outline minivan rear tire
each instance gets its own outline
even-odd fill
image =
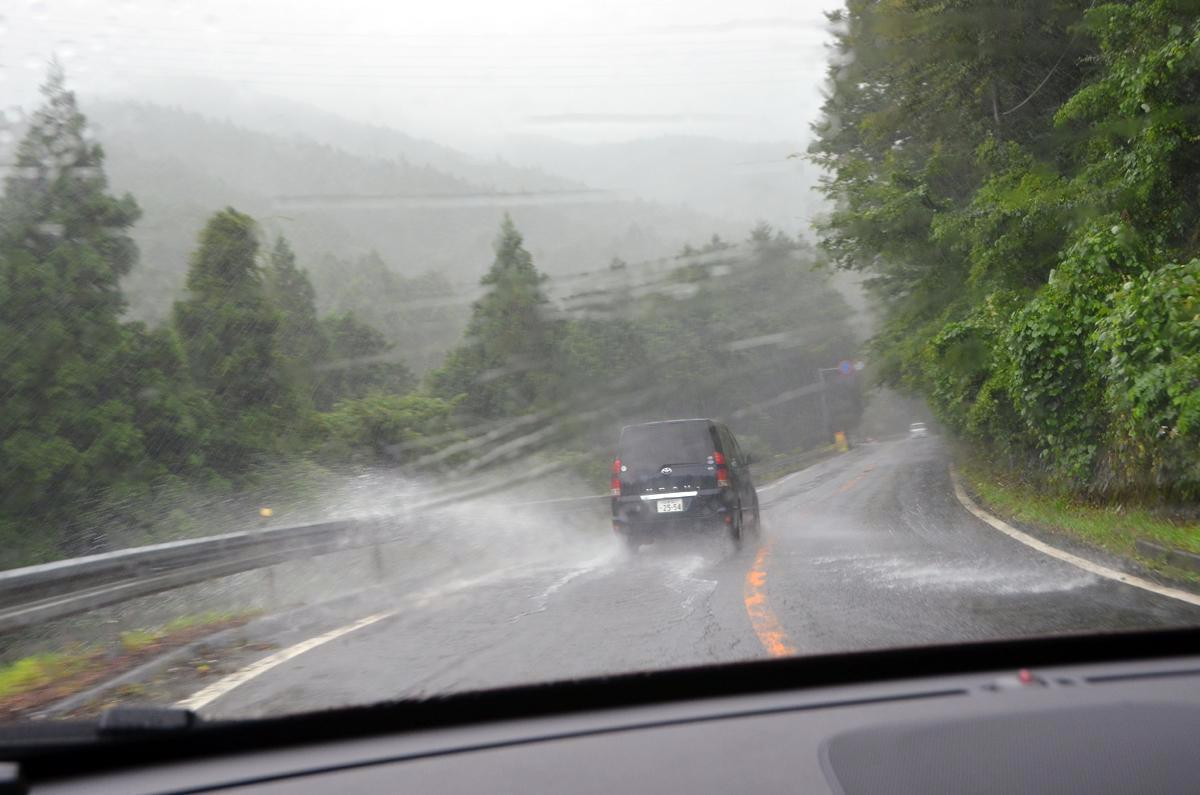
[[[730,536],[735,551],[741,551],[744,532],[744,524],[742,516],[740,501],[733,513],[733,521],[730,527]]]

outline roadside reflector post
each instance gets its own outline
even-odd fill
[[[374,572],[377,581],[383,581],[385,574],[385,569],[382,551],[382,545],[377,542],[372,546],[372,553],[371,553]]]
[[[264,573],[268,602],[273,608],[279,605],[274,565],[268,565],[263,569]]]

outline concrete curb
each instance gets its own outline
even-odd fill
[[[1114,581],[1195,606],[1200,607],[1200,595],[1177,588],[1160,585],[1138,576],[1117,570],[1058,548],[1014,527],[982,509],[966,492],[953,465],[948,469],[956,497],[965,509],[977,518],[1015,540],[1042,553],[1100,577]]]
[[[1148,558],[1161,560],[1177,568],[1200,573],[1200,555],[1184,550],[1169,547],[1144,539],[1135,539],[1135,549],[1141,554]]]

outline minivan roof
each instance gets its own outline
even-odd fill
[[[642,423],[637,423],[623,427],[622,432],[628,429],[649,426],[680,423],[706,423],[712,425],[718,424],[714,421],[707,418],[691,418],[689,419],[679,419],[655,421]]]

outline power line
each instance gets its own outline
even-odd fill
[[[675,42],[717,44],[739,41],[737,37],[723,36],[699,39],[693,33],[638,29],[609,32],[581,31],[559,32],[516,32],[494,31],[475,33],[467,31],[398,33],[382,30],[363,32],[330,30],[312,31],[274,29],[267,31],[237,29],[221,30],[218,23],[201,23],[200,32],[211,35],[250,37],[258,40],[287,38],[328,40],[342,38],[360,45],[363,39],[374,41],[402,41],[409,40],[444,43],[476,40],[491,43],[499,41],[521,42],[525,41],[550,42],[556,39],[575,39],[594,42],[598,44],[630,42],[640,39],[649,44]],[[91,36],[95,34],[121,30],[174,35],[197,29],[195,25],[161,26],[100,21],[99,25],[91,25],[86,28],[63,27],[37,22],[31,28],[51,33]],[[829,33],[825,25],[813,25],[806,28],[788,27],[744,29],[739,34],[746,37],[763,35],[797,37],[797,31]]]

